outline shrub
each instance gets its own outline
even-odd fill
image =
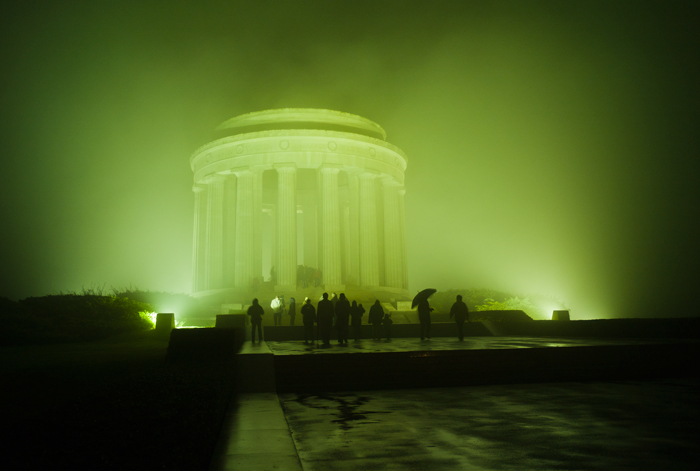
[[[448,313],[457,295],[462,295],[464,301],[471,312],[478,311],[503,310],[521,310],[534,319],[542,319],[547,318],[546,310],[553,306],[565,310],[565,304],[555,298],[539,294],[522,295],[498,290],[479,288],[477,289],[469,289],[451,290],[435,293],[431,298],[431,305],[436,308],[438,312]]]
[[[144,290],[130,287],[117,290],[118,289],[112,288],[113,293],[116,297],[128,299],[139,302],[146,303],[152,306],[156,312],[172,312],[176,314],[176,319],[180,319],[195,316],[199,313],[200,308],[199,301],[186,294],[157,291]]]
[[[57,342],[91,340],[101,339],[112,335],[147,330],[153,328],[153,323],[147,313],[154,309],[148,304],[114,296],[61,294],[39,297],[30,297],[15,303],[4,298],[0,304],[0,320],[3,326],[0,342],[5,344],[12,343]]]

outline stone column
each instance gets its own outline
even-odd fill
[[[359,182],[357,173],[348,172],[348,230],[348,256],[347,271],[348,277],[354,284],[359,285],[360,281],[360,260],[359,255],[360,251],[359,232],[360,228],[359,213]]]
[[[297,255],[297,216],[296,193],[296,167],[289,165],[277,167],[278,180],[277,227],[277,256],[278,262],[276,291],[294,291],[296,287]]]
[[[405,188],[400,187],[398,191],[399,226],[400,224],[401,253],[402,265],[401,269],[402,281],[402,288],[408,290],[408,276],[407,261],[406,238],[405,216],[404,203]]]
[[[207,198],[207,193],[206,186],[202,185],[194,185],[193,189],[195,200],[193,237],[192,289],[192,293],[205,290],[204,283],[205,278],[204,274],[205,260],[206,234]]]
[[[251,287],[252,280],[255,275],[255,253],[254,255],[255,243],[254,212],[254,200],[255,176],[250,170],[236,172],[237,180],[237,188],[236,211],[237,218],[236,225],[235,283],[236,287],[240,289],[247,289]]]
[[[215,176],[210,179],[207,201],[207,244],[205,250],[205,283],[208,290],[223,288],[223,214],[224,192],[224,177],[220,176]]]
[[[228,175],[224,185],[224,254],[224,287],[229,288],[235,286],[235,251],[236,229],[236,204],[237,182],[235,175]]]
[[[254,207],[253,211],[254,237],[254,277],[258,277],[260,284],[264,279],[264,275],[262,269],[262,216],[263,176],[264,168],[257,168],[253,170],[254,176]]]
[[[359,237],[360,259],[360,285],[366,287],[378,286],[379,282],[378,263],[376,201],[375,174],[367,173],[363,173],[359,175],[359,205],[360,209],[359,214],[360,224]]]
[[[384,221],[385,286],[395,288],[403,288],[403,283],[402,268],[403,262],[403,258],[401,250],[402,240],[400,225],[398,183],[391,177],[383,179]]]
[[[322,209],[322,272],[323,282],[327,290],[337,291],[343,289],[341,275],[340,223],[338,189],[338,168],[321,168]]]
[[[317,202],[315,197],[311,202],[311,198],[309,197],[303,208],[303,213],[304,221],[303,226],[304,234],[303,238],[304,246],[304,264],[308,267],[319,268],[318,259],[318,251],[319,243],[317,223]]]

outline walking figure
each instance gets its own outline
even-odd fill
[[[252,300],[252,305],[248,308],[247,313],[250,317],[252,327],[251,330],[251,340],[253,344],[255,341],[255,332],[257,328],[258,334],[258,341],[262,343],[262,331],[261,327],[262,319],[262,315],[264,315],[264,309],[260,306],[257,298]]]
[[[288,313],[290,317],[290,326],[294,326],[295,324],[295,319],[296,313],[295,311],[296,307],[295,302],[295,298],[291,296],[289,306]]]
[[[318,330],[323,343],[322,347],[326,348],[330,347],[330,338],[334,313],[333,303],[328,298],[328,293],[323,293],[323,299],[318,303],[317,314]]]
[[[351,324],[353,328],[353,336],[355,341],[359,341],[361,335],[361,331],[362,317],[365,311],[361,303],[358,307],[357,301],[353,301],[350,310],[351,320]]]
[[[379,300],[376,300],[374,304],[370,309],[369,316],[369,322],[373,327],[373,339],[381,340],[381,328],[384,315],[384,312]]]
[[[347,345],[348,329],[348,324],[350,313],[350,304],[344,293],[341,293],[335,305],[336,324],[338,335],[338,343],[341,345]]]
[[[310,342],[313,343],[314,337],[313,330],[314,324],[316,321],[316,311],[312,304],[310,299],[306,298],[304,303],[301,309],[301,313],[303,318],[304,330],[304,343],[307,344]]]
[[[273,299],[271,303],[271,307],[273,310],[273,320],[275,326],[281,325],[282,321],[282,315],[284,312],[284,301],[283,296],[278,296]]]
[[[454,316],[457,327],[459,341],[463,341],[464,337],[463,328],[464,322],[469,319],[469,311],[467,306],[462,300],[462,295],[456,295],[456,301],[451,308],[450,313],[450,319]]]
[[[393,323],[390,313],[386,313],[384,316],[383,320],[384,332],[387,340],[391,340],[391,326]]]

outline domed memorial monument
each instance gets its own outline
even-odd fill
[[[398,298],[408,297],[404,200],[404,174],[407,164],[406,156],[399,148],[385,141],[386,133],[378,124],[359,116],[330,110],[306,109],[280,109],[249,113],[233,118],[218,126],[214,140],[195,151],[191,158],[195,198],[193,266],[193,295],[197,297],[213,296],[233,302],[245,301],[252,291],[268,287],[281,295],[315,287],[328,291],[357,290],[374,294],[383,293]]]

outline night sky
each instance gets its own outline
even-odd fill
[[[272,108],[303,107],[335,109],[364,116],[384,126],[388,140],[408,154],[406,208],[410,291],[431,287],[439,289],[482,287],[555,296],[568,304],[573,318],[680,316],[698,314],[699,229],[700,27],[698,2],[597,1],[505,2],[353,1],[341,2],[163,2],[22,2],[0,13],[0,295],[15,299],[98,286],[190,292],[193,209],[191,152],[211,139],[215,126],[235,115]]]

